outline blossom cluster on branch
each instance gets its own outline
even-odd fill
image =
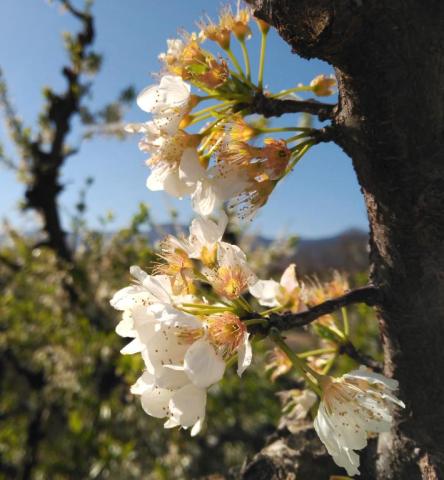
[[[258,95],[268,99],[284,99],[305,104],[294,94],[308,91],[319,96],[332,95],[335,79],[321,75],[307,85],[299,85],[274,94],[264,88],[263,82],[268,24],[256,19],[261,38],[257,83],[253,81],[247,42],[252,34],[250,10],[238,8],[235,14],[230,7],[223,9],[217,22],[205,18],[199,24],[200,31],[169,40],[167,52],[158,55],[163,67],[158,84],[144,88],[136,103],[153,118],[143,124],[129,124],[127,132],[143,134],[138,147],[149,155],[147,165],[151,168],[146,187],[154,191],[163,190],[178,198],[189,196],[197,216],[191,223],[188,237],[167,236],[160,246],[159,262],[150,274],[135,266],[131,267],[132,285],[117,292],[111,301],[112,306],[123,313],[116,332],[133,340],[122,350],[123,354],[141,354],[146,369],[130,391],[140,396],[143,409],[150,415],[165,419],[165,428],[180,426],[197,435],[204,425],[207,390],[222,379],[226,369],[236,362],[239,377],[251,365],[254,343],[266,335],[274,342],[275,348],[269,364],[273,380],[293,370],[305,382],[306,390],[293,392],[286,402],[298,419],[313,414],[315,428],[334,460],[351,475],[358,474],[359,458],[355,451],[365,447],[369,434],[389,430],[394,406],[403,404],[394,395],[397,383],[367,369],[355,370],[337,379],[328,374],[339,355],[356,351],[351,342],[346,306],[342,308],[342,321],[334,314],[324,314],[313,322],[309,329],[321,339],[321,349],[295,353],[271,320],[280,314],[295,315],[346,293],[349,287],[345,278],[337,273],[328,283],[298,280],[293,263],[286,269],[279,281],[258,279],[241,248],[223,240],[230,215],[235,214],[242,220],[248,220],[265,204],[276,186],[317,141],[317,129],[305,126],[269,127],[264,117],[252,117]],[[238,40],[243,57],[243,68],[231,48],[233,38]],[[203,47],[205,42],[222,50],[218,55]],[[209,106],[200,109],[201,102],[209,102]],[[267,136],[281,132],[282,138]]]

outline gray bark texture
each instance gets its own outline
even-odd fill
[[[382,301],[378,311],[385,356],[385,374],[398,380],[400,384],[399,396],[408,406],[399,412],[392,433],[380,438],[376,457],[377,473],[363,472],[363,477],[393,480],[444,479],[444,1],[435,0],[249,0],[257,16],[269,22],[300,56],[307,58],[320,58],[334,66],[338,81],[339,101],[332,118],[331,137],[351,158],[365,199],[370,227],[371,281],[382,293]],[[293,465],[288,460],[278,476],[244,478],[295,478]],[[318,477],[300,474],[297,479]]]

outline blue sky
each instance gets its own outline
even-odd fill
[[[196,20],[205,12],[214,17],[220,5],[219,0],[96,0],[95,7],[97,35],[96,50],[104,55],[103,69],[95,80],[93,91],[93,105],[100,106],[115,98],[124,86],[133,84],[138,90],[152,82],[151,74],[159,70],[158,53],[164,50],[166,39],[176,36],[177,29],[194,30]],[[278,186],[267,205],[262,209],[250,228],[270,236],[292,233],[308,237],[328,236],[352,227],[367,229],[367,221],[363,202],[350,160],[333,144],[322,144],[312,149],[298,165],[294,172]],[[60,35],[64,31],[75,31],[78,23],[68,15],[60,13],[56,1],[51,7],[45,0],[2,0],[0,7],[0,64],[8,83],[12,99],[20,114],[31,127],[35,123],[41,104],[41,89],[46,85],[63,89],[64,81],[59,72],[65,58]],[[137,148],[137,137],[123,141],[101,139],[84,143],[79,154],[70,158],[63,170],[62,180],[67,186],[60,200],[66,228],[68,215],[77,199],[79,190],[87,176],[94,176],[95,182],[88,196],[88,220],[92,226],[98,225],[98,217],[111,210],[115,215],[115,228],[125,225],[141,201],[148,203],[158,222],[168,221],[170,208],[178,209],[180,220],[187,224],[192,215],[188,200],[176,201],[163,194],[148,191],[144,185],[148,171],[144,164],[144,156]],[[331,67],[319,61],[305,61],[291,54],[289,47],[273,32],[268,45],[265,82],[273,91],[294,86],[300,82],[307,83],[319,73],[331,73]],[[24,188],[15,181],[14,175],[0,167],[0,218],[7,218],[14,224],[30,227],[29,218],[22,217],[17,206]],[[143,121],[147,118],[135,106],[126,114],[127,121]],[[257,34],[250,43],[252,56],[258,53]],[[296,116],[287,116],[285,123],[291,126],[296,120]],[[80,135],[80,130],[75,130],[71,138],[74,144]],[[3,123],[0,138],[5,141]]]

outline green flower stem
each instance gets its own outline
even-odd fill
[[[325,366],[322,372],[324,374],[322,375],[327,375],[329,373],[335,362],[338,357],[338,352],[336,352],[328,361]]]
[[[268,309],[264,311],[260,312],[260,315],[264,316],[266,315],[270,315],[268,314],[278,312],[284,308],[280,305],[277,306],[269,309]]]
[[[267,31],[266,33],[262,32],[261,41],[261,47],[259,63],[258,80],[258,88],[261,92],[263,89],[263,80],[264,70],[265,56],[267,41]]]
[[[243,296],[240,296],[238,299],[243,306],[246,311],[250,313],[253,311],[250,305],[247,301]]]
[[[226,369],[227,369],[234,365],[237,361],[238,355],[236,354],[234,355],[226,361]]]
[[[273,98],[279,98],[288,94],[293,93],[306,91],[310,91],[313,89],[309,86],[300,86],[292,88],[291,88],[277,93],[271,96]]]
[[[218,118],[220,119],[217,119],[205,128],[200,134],[203,137],[207,135],[215,126],[223,120],[223,118]],[[209,137],[205,143],[201,146],[200,151],[203,151],[207,145],[211,138]]]
[[[227,312],[234,313],[233,311],[228,309],[210,310],[201,309],[197,309],[177,308],[181,311],[190,315],[196,316],[198,317],[205,316],[209,316],[218,314],[222,314]]]
[[[227,48],[229,49],[225,49],[225,51],[229,57],[233,64],[236,69],[243,78],[245,78],[245,75],[242,68],[233,52],[232,52],[231,48]]]
[[[209,118],[213,117],[216,112],[213,110],[214,111],[198,116],[200,117],[196,117],[186,126],[190,126],[200,122]]]
[[[297,354],[299,358],[307,358],[311,356],[315,356],[332,353],[336,353],[338,349],[334,348],[322,348],[309,351],[308,351]]]
[[[310,136],[310,133],[312,133],[308,131],[304,131],[304,132],[294,136],[288,138],[286,141],[287,144],[298,140],[305,137]],[[297,146],[293,148],[298,148],[298,146]]]
[[[288,174],[295,166],[298,162],[303,156],[311,147],[314,143],[312,141],[308,141],[303,144],[305,145],[301,144],[296,147],[300,149],[297,154],[291,162],[287,168],[287,171],[284,176]],[[301,145],[303,145],[302,149]]]
[[[347,309],[344,306],[343,308],[342,306],[341,311],[343,322],[343,329],[345,337],[348,337],[350,332],[348,317]]]
[[[196,309],[209,310],[218,310],[218,311],[222,310],[224,311],[229,310],[233,310],[233,308],[228,306],[209,305],[203,304],[186,303],[182,303],[181,306],[188,308]]]
[[[245,69],[247,78],[249,81],[251,78],[251,69],[249,55],[245,40],[239,40],[242,51],[243,56],[245,65]]]
[[[301,359],[298,356],[287,344],[283,339],[280,333],[275,327],[270,330],[270,337],[273,341],[288,357],[292,363],[294,367],[303,377],[312,390],[314,390],[320,397],[322,392],[318,384],[313,381],[308,374],[312,376],[318,381],[322,376],[310,369],[306,363]]]
[[[233,304],[237,307],[240,317],[243,313],[252,313],[252,310],[248,302],[241,296],[233,300]]]
[[[209,112],[216,111],[221,108],[229,104],[233,104],[238,102],[234,100],[228,100],[221,103],[214,105],[209,106],[198,111],[193,113],[193,117],[198,117]]]

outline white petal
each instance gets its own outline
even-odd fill
[[[346,447],[342,443],[342,437],[338,437],[337,433],[328,413],[327,412],[323,403],[321,401],[314,423],[314,427],[319,437],[326,447],[329,454],[330,454],[337,465],[346,469],[348,475],[352,476],[359,474],[359,456],[352,450]]]
[[[123,318],[116,328],[116,332],[123,337],[131,337],[139,339],[144,344],[148,341],[155,332],[156,319],[149,309],[149,308],[143,305],[135,305],[123,312]]]
[[[159,388],[158,386],[154,386],[151,390],[146,390],[141,396],[141,403],[142,407],[147,414],[157,418],[163,418],[169,414],[169,403],[175,391],[169,389]]]
[[[130,272],[131,276],[141,283],[145,280],[144,279],[149,275],[147,273],[138,266],[136,265],[134,265],[130,267]]]
[[[257,298],[261,306],[275,307],[279,305],[279,303],[276,298],[276,297],[279,292],[279,285],[276,281],[272,280],[259,280],[248,288],[252,295]]]
[[[286,269],[283,274],[281,278],[280,283],[288,292],[293,292],[295,288],[299,287],[299,282],[297,281],[296,272],[296,268],[295,264],[290,264]]]
[[[185,354],[189,347],[189,345],[181,341],[174,328],[167,326],[156,332],[150,340],[147,345],[148,356],[155,370],[161,370],[166,365],[182,365]]]
[[[336,454],[332,455],[333,459],[338,466],[346,469],[347,475],[352,477],[360,474],[359,470],[359,466],[360,462],[359,455],[352,450],[344,449]]]
[[[221,240],[228,222],[228,216],[223,212],[221,212],[219,223],[214,222],[208,218],[199,216],[192,221],[190,228],[190,239],[201,249],[203,246],[212,245]]]
[[[140,353],[145,347],[138,338],[136,338],[133,340],[123,348],[120,351],[121,354],[125,355],[129,354]]]
[[[193,209],[201,215],[206,216],[210,215],[214,210],[218,206],[222,203],[217,196],[215,191],[211,183],[207,181],[199,181],[197,185],[195,190],[191,196]]]
[[[171,303],[171,294],[172,296],[171,283],[169,277],[165,275],[149,275],[144,279],[143,283],[143,287],[152,295],[153,299],[160,303]]]
[[[225,369],[225,363],[222,357],[217,354],[213,346],[206,339],[201,339],[197,341],[187,350],[184,361],[185,372],[196,387],[206,388],[219,381],[223,376]]]
[[[169,108],[182,105],[188,101],[190,94],[190,86],[183,81],[181,77],[177,76],[166,75],[162,77],[159,85],[154,85],[146,87],[137,97],[137,105],[144,111],[155,114],[160,114],[167,108]]]
[[[168,165],[162,164],[151,170],[151,173],[147,179],[146,184],[147,188],[152,191],[161,191],[165,189],[165,182],[166,184],[170,175],[174,175],[174,169]]]
[[[162,310],[158,318],[161,323],[166,326],[177,328],[184,328],[197,329],[202,328],[202,322],[198,318],[193,315],[178,310],[170,305],[166,304],[162,306]]]
[[[163,131],[161,132],[166,135],[172,136],[176,134],[178,130],[184,113],[183,109],[168,109],[162,114],[157,114],[154,118],[154,122],[159,129]]]
[[[186,428],[193,426],[197,422],[204,419],[205,415],[206,399],[206,390],[195,386],[191,384],[189,384],[176,391],[169,402],[169,409],[173,418],[182,426]]]
[[[198,181],[205,177],[206,171],[199,160],[199,157],[196,148],[188,148],[184,150],[181,160],[179,170],[179,175],[182,181],[194,184]]]
[[[154,376],[149,373],[150,372],[145,371],[137,380],[136,383],[131,386],[130,390],[133,395],[142,395],[145,391],[153,389],[155,380]]]
[[[204,424],[204,419],[202,418],[198,420],[193,426],[190,433],[191,437],[193,437],[197,435],[202,430],[203,422]]]
[[[165,178],[164,183],[164,188],[165,192],[172,196],[176,197],[180,199],[186,196],[191,194],[193,190],[193,186],[188,185],[186,182],[181,179],[179,175],[179,172],[176,168],[175,170],[171,170],[170,174]]]
[[[180,426],[180,424],[175,418],[171,417],[164,423],[164,428],[167,429],[176,428],[174,427]]]
[[[137,104],[141,110],[150,113],[158,111],[157,105],[159,101],[160,96],[159,85],[150,85],[152,86],[145,87],[139,94],[136,100]]]
[[[122,319],[116,327],[115,330],[118,335],[124,337],[130,337],[134,338],[137,334],[134,328],[134,324],[132,316],[130,311],[124,311]]]
[[[125,310],[129,308],[135,304],[133,297],[137,295],[144,291],[137,285],[130,286],[119,290],[115,293],[110,301],[112,307],[118,310]]]
[[[180,388],[189,382],[187,375],[182,371],[173,369],[168,367],[170,366],[166,366],[161,369],[157,369],[155,372],[156,384],[160,387],[168,389],[176,389]]]
[[[388,378],[381,374],[376,373],[363,366],[361,366],[359,370],[355,370],[348,373],[344,375],[344,378],[358,379],[362,379],[369,382],[370,384],[375,383],[384,385],[387,388],[391,390],[396,390],[398,387],[398,380]]]
[[[238,348],[238,364],[237,373],[239,377],[241,376],[246,369],[250,366],[252,359],[252,347],[249,341],[249,333],[245,333],[242,345]]]

